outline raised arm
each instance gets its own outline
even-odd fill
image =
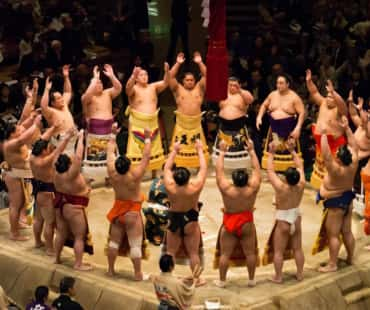
[[[45,86],[43,95],[41,99],[40,105],[42,110],[42,115],[43,113],[44,117],[48,119],[51,116],[52,112],[51,108],[49,106],[49,93],[51,89],[52,85],[52,82],[51,82],[49,77],[48,76],[45,82]]]
[[[28,128],[24,131],[16,138],[9,141],[9,146],[12,147],[19,147],[25,144],[31,144],[33,140],[33,136],[36,130],[40,125],[41,121],[41,115],[39,115],[34,118],[34,122],[33,125]],[[16,125],[19,126],[21,125]]]
[[[252,94],[248,91],[243,89],[240,89],[240,94],[245,104],[245,105],[249,106],[254,100],[254,98]]]
[[[93,73],[93,78],[92,78],[88,87],[85,92],[82,96],[81,98],[82,104],[89,104],[91,101],[92,97],[93,97],[97,82],[100,80],[100,73],[98,67],[99,66],[94,66]]]
[[[67,131],[65,136],[62,140],[53,151],[52,154],[54,162],[58,159],[59,155],[63,153],[67,145],[71,138],[75,133],[75,129],[72,129],[72,128]]]
[[[80,174],[81,170],[82,161],[83,161],[84,150],[84,146],[83,142],[84,138],[84,131],[85,130],[81,129],[78,134],[78,141],[77,146],[74,157],[72,161],[72,162],[69,173],[70,173],[71,177],[76,177]]]
[[[221,191],[225,191],[229,188],[231,184],[230,183],[225,176],[224,171],[224,159],[225,153],[227,150],[227,146],[225,142],[221,141],[219,145],[220,152],[216,162],[216,168],[215,166],[216,174],[216,181],[218,186]]]
[[[338,111],[340,114],[341,115],[347,116],[348,112],[347,106],[345,102],[341,96],[335,91],[333,84],[329,79],[327,82],[326,88],[329,94],[331,94],[337,106]]]
[[[202,142],[198,139],[197,139],[195,147],[197,151],[199,159],[200,167],[199,166],[199,171],[196,178],[196,182],[194,185],[199,189],[201,189],[204,185],[206,180],[207,172],[207,163],[204,155]]]
[[[267,174],[270,181],[272,185],[275,189],[280,189],[283,184],[283,183],[278,176],[275,171],[274,166],[274,161],[273,163],[275,151],[275,146],[274,142],[271,142],[269,145],[269,150],[267,162]]]
[[[107,64],[105,64],[103,73],[109,78],[112,84],[112,87],[108,89],[112,100],[113,99],[114,99],[121,93],[122,89],[122,85],[121,83],[115,75],[113,69],[111,65]]]
[[[132,74],[128,80],[126,84],[126,93],[128,97],[130,97],[134,96],[135,92],[134,88],[136,80],[141,69],[140,67],[134,67]]]
[[[250,181],[250,185],[254,187],[259,187],[262,179],[261,170],[258,158],[255,152],[254,145],[252,140],[248,139],[246,142],[246,149],[247,149],[250,156],[251,157],[252,173]]]
[[[50,139],[53,135],[56,127],[59,127],[55,125],[54,125],[50,127],[45,130],[41,136],[41,140],[42,139],[46,141],[49,141]]]
[[[333,165],[334,160],[329,146],[328,139],[326,133],[322,133],[321,140],[321,153],[323,158],[324,164],[327,169],[332,171],[334,168],[334,163]]]
[[[342,120],[341,118],[342,123],[341,125],[343,128],[345,132],[347,138],[348,144],[357,154],[358,150],[358,146],[355,139],[351,129],[349,126],[347,117],[346,116],[342,116]]]
[[[300,175],[300,182],[305,182],[304,167],[303,162],[296,152],[295,149],[296,143],[294,139],[293,138],[289,138],[286,142],[285,144],[287,149],[292,155],[293,161],[297,170],[299,171]]]
[[[133,175],[135,179],[139,180],[140,179],[144,176],[145,172],[146,169],[150,161],[151,145],[151,133],[150,129],[145,128],[147,129],[144,129],[144,142],[143,155],[139,165],[132,171],[132,175]]]
[[[160,81],[153,83],[156,90],[157,95],[158,94],[165,90],[168,87],[169,83],[169,66],[167,62],[165,62],[164,65],[164,76],[162,81]]]
[[[178,73],[179,69],[184,62],[185,60],[184,53],[180,53],[177,55],[176,62],[172,67],[169,73],[169,86],[172,92],[175,92],[177,89],[179,85],[177,81],[176,77]]]
[[[361,111],[363,106],[363,99],[361,98],[358,99],[358,105],[355,105],[355,103],[353,99],[353,90],[350,90],[349,95],[347,101],[348,101],[349,113],[352,120],[352,121],[356,127],[356,128],[360,126],[362,124],[361,119],[358,113],[358,111]]]
[[[305,115],[305,111],[303,102],[299,96],[297,94],[296,97],[294,101],[294,106],[295,110],[298,115],[298,118],[297,123],[295,129],[289,135],[295,139],[298,139],[300,135],[302,126],[303,126]]]
[[[257,130],[260,130],[260,127],[262,123],[262,119],[270,104],[271,100],[271,93],[264,101],[260,107],[259,110],[256,120],[256,126]]]
[[[193,57],[193,61],[199,66],[200,72],[202,76],[199,82],[199,84],[202,88],[204,91],[206,87],[206,81],[207,69],[205,64],[203,63],[201,55],[198,51],[195,51]]]
[[[175,182],[173,176],[172,169],[174,162],[175,158],[177,154],[180,149],[180,142],[178,141],[173,145],[173,149],[172,151],[169,155],[165,163],[164,170],[164,175],[163,173],[164,179],[163,179],[167,192]]]
[[[64,65],[62,69],[64,81],[63,93],[63,97],[65,101],[66,104],[69,105],[71,101],[72,95],[72,87],[70,79],[69,74],[70,65]]]
[[[112,126],[112,131],[107,147],[107,167],[108,175],[109,177],[113,177],[117,172],[115,167],[116,153],[117,146],[116,141],[116,137],[118,130],[118,126],[115,122]]]
[[[310,69],[307,69],[306,72],[306,85],[311,97],[315,103],[315,104],[320,105],[321,105],[324,100],[324,98],[319,92],[316,86],[312,80],[312,74]]]
[[[26,100],[21,116],[18,123],[22,123],[25,119],[29,117],[31,113],[35,110],[36,103],[37,101],[38,83],[37,79],[33,79],[33,85],[32,90],[27,86],[25,89],[26,96]]]

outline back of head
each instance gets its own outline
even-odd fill
[[[233,184],[237,187],[243,187],[247,185],[248,183],[248,175],[245,169],[237,169],[232,172],[232,178]]]
[[[7,123],[5,127],[5,132],[4,136],[5,140],[9,139],[12,133],[14,133],[16,130],[16,123]]]
[[[48,287],[44,286],[38,286],[35,291],[35,299],[36,301],[41,303],[46,301],[49,294],[49,290]]]
[[[69,156],[65,154],[60,154],[55,164],[56,171],[59,173],[63,173],[67,171],[68,171],[69,168],[71,164],[71,160]]]
[[[48,141],[42,139],[38,139],[34,144],[32,150],[32,155],[37,156],[39,156],[42,152],[42,151],[47,149],[48,143]]]
[[[299,184],[298,183],[300,179],[300,174],[298,170],[294,167],[288,167],[284,173],[286,180],[289,185],[293,186],[297,184]]]
[[[352,163],[352,155],[350,151],[349,150],[347,145],[343,145],[338,149],[337,154],[337,156],[343,164],[343,165],[348,166]]]
[[[121,155],[117,157],[115,161],[115,168],[118,173],[122,175],[126,174],[129,170],[131,165],[131,162],[129,158],[128,159],[125,155]]]
[[[60,292],[61,294],[65,294],[69,292],[70,289],[74,287],[75,281],[76,280],[72,277],[65,277],[61,279],[59,287],[60,288]]]
[[[174,260],[172,256],[168,254],[166,254],[161,257],[159,262],[160,268],[162,272],[170,272],[174,267]]]
[[[175,167],[173,170],[173,177],[177,185],[181,186],[186,185],[189,181],[190,177],[190,173],[188,169],[184,167]]]

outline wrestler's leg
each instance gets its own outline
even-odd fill
[[[302,246],[302,235],[301,220],[301,216],[299,216],[296,221],[295,224],[295,231],[293,236],[292,237],[292,247],[294,254],[296,264],[297,268],[297,272],[296,277],[298,281],[304,280],[303,279],[303,272],[304,262],[305,260],[303,251]]]
[[[352,263],[354,253],[355,245],[355,239],[353,235],[351,225],[352,227],[352,206],[350,206],[348,212],[346,216],[344,216],[343,223],[341,231],[343,236],[343,242],[347,252],[347,263],[351,265]]]
[[[133,247],[137,247],[138,243],[140,245],[140,249],[136,249],[136,251],[140,251],[140,256],[138,252],[134,257],[130,256],[133,264],[135,276],[135,280],[139,281],[143,280],[143,274],[141,268],[142,244],[143,234],[143,225],[140,212],[129,212],[124,215],[124,224],[130,246],[130,250],[132,255]]]
[[[67,222],[66,222],[61,213],[61,209],[56,209],[56,227],[55,248],[55,256],[56,254],[55,262],[56,264],[60,264],[61,262],[60,258],[62,250],[63,250],[64,244],[67,238],[69,230]]]
[[[108,273],[106,273],[110,276],[114,276],[116,274],[114,269],[114,265],[118,254],[120,244],[121,244],[124,233],[123,234],[124,227],[117,221],[116,223],[112,223],[110,227],[110,231],[108,247],[108,252],[107,256],[108,260]]]
[[[233,251],[239,240],[236,236],[226,231],[224,227],[222,227],[220,234],[220,247],[221,253],[219,265],[219,269],[220,281],[215,281],[215,284],[220,287],[226,286],[225,285],[227,272],[229,265],[229,259],[233,252]]]
[[[41,214],[40,206],[36,201],[36,205],[34,208],[35,210],[33,220],[33,230],[35,242],[35,248],[39,248],[43,246],[44,244],[41,239],[42,230],[43,230],[44,221]]]
[[[37,207],[41,211],[41,215],[45,222],[44,229],[44,236],[46,248],[46,254],[50,256],[54,256],[54,248],[53,244],[55,224],[55,210],[53,204],[54,194],[50,192],[41,192],[38,194]]]
[[[20,180],[6,175],[5,178],[5,182],[8,190],[9,200],[9,211],[10,233],[10,239],[17,241],[25,241],[30,238],[26,236],[21,236],[19,232],[19,227],[20,213],[25,201],[22,185]]]
[[[75,206],[66,203],[63,209],[63,214],[65,218],[69,225],[69,227],[74,237],[74,248],[75,258],[74,269],[82,271],[87,271],[92,269],[92,266],[89,264],[83,263],[83,256],[85,244],[85,240],[87,229],[87,224],[85,219],[84,210]]]
[[[328,208],[328,213],[326,221],[325,226],[327,232],[329,244],[329,260],[328,264],[324,267],[320,267],[319,270],[321,272],[333,272],[337,270],[337,259],[340,247],[340,242],[339,237],[342,226],[343,220],[343,210],[338,208]]]
[[[284,253],[288,244],[289,239],[290,227],[289,223],[282,221],[278,220],[276,226],[273,238],[274,253],[273,264],[274,262],[275,274],[271,280],[276,283],[283,283],[282,275],[282,271],[284,259]]]
[[[200,222],[190,222],[185,226],[184,231],[185,234],[184,239],[184,244],[190,258],[190,266],[192,271],[194,271],[195,267],[201,265],[199,254],[199,250],[201,234],[199,223]],[[206,284],[205,280],[199,279],[196,285],[197,286],[198,286]]]
[[[181,231],[179,229],[175,232],[171,232],[168,228],[166,232],[166,233],[167,253],[173,257],[173,258],[175,262],[176,256],[176,254],[180,247],[182,240],[182,238],[179,231]]]
[[[255,274],[257,258],[256,247],[256,232],[254,223],[245,223],[242,228],[242,234],[240,242],[245,256],[246,256],[246,261],[249,277],[249,286],[255,286],[255,282],[254,278]]]

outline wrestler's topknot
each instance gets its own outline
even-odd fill
[[[118,173],[122,175],[126,174],[129,170],[131,165],[131,162],[129,158],[128,159],[125,155],[121,155],[119,156],[118,156],[115,162],[115,168]]]
[[[298,183],[300,179],[300,174],[298,170],[294,167],[288,167],[284,173],[286,180],[289,185],[293,186],[297,184],[299,184]]]
[[[39,156],[42,152],[43,150],[47,149],[48,143],[48,141],[42,139],[38,139],[34,144],[32,150],[32,155],[37,156]]]
[[[173,169],[173,177],[177,185],[182,186],[182,185],[186,185],[189,181],[190,177],[190,173],[188,169],[184,167],[175,167],[177,168]]]

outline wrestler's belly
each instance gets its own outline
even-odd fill
[[[186,104],[178,104],[177,107],[177,111],[182,114],[189,116],[196,116],[200,114],[201,112],[201,103],[190,103]]]
[[[319,117],[316,124],[315,133],[320,134],[324,132],[327,134],[333,135],[335,139],[341,136],[344,135],[344,131],[342,127],[341,127],[336,119],[334,120],[329,118]]]
[[[345,184],[347,185],[339,184],[330,184],[328,187],[328,184],[325,184],[323,183],[320,188],[320,195],[325,199],[337,197],[341,195],[343,193],[347,191],[351,191],[352,189],[352,183],[351,185]]]
[[[148,114],[152,114],[156,113],[157,109],[157,103],[150,104],[146,104],[142,103],[143,104],[133,104],[129,106],[135,111]]]
[[[111,110],[100,111],[100,110],[98,111],[94,111],[93,113],[89,113],[87,117],[87,120],[92,119],[107,120],[111,120],[113,117]]]
[[[5,156],[5,160],[11,169],[12,168],[27,170],[30,170],[30,166],[29,161],[25,158],[19,157],[18,155],[13,157],[8,155],[9,156]]]
[[[226,109],[222,109],[219,113],[219,116],[223,118],[223,119],[230,120],[234,120],[245,116],[247,114],[243,111],[237,110],[239,111],[237,111],[233,109],[228,108],[224,108]]]
[[[290,114],[285,111],[281,109],[277,109],[275,110],[270,112],[270,116],[274,119],[277,120],[284,119],[294,116],[294,114]]]
[[[225,204],[224,211],[225,213],[232,214],[241,213],[247,211],[253,212],[254,210],[254,206],[249,206],[237,207],[233,207],[227,206],[227,208]]]

